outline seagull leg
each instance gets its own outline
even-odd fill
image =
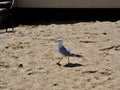
[[[60,62],[61,62],[63,58],[61,57],[59,61],[58,60],[57,65],[61,66]]]
[[[68,58],[68,65],[70,63],[69,56]]]
[[[63,60],[61,59],[57,62],[59,63]]]

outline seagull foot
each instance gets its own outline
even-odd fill
[[[59,66],[61,66],[61,64],[59,62],[55,63]]]

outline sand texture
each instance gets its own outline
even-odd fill
[[[38,25],[20,25],[16,27],[14,33],[10,32],[4,34],[5,30],[0,30],[0,90],[120,90],[120,21],[111,22],[109,21],[97,21],[93,22],[81,22],[69,24],[60,24]],[[72,57],[70,58],[70,62],[68,65],[68,60],[64,56],[60,66],[56,64],[60,60],[60,56],[57,50],[57,44],[56,40],[61,36],[64,40],[64,45],[73,51],[83,56],[82,58]]]

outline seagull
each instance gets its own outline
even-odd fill
[[[70,62],[69,61],[69,57],[83,57],[82,55],[77,54],[73,52],[69,49],[63,45],[63,40],[64,39],[60,38],[56,41],[58,41],[58,52],[63,56],[64,56],[68,57],[68,65]],[[60,60],[59,60],[57,64],[60,65],[60,63],[62,59]]]

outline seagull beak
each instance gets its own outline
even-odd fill
[[[58,40],[55,40],[55,42],[58,42]]]

